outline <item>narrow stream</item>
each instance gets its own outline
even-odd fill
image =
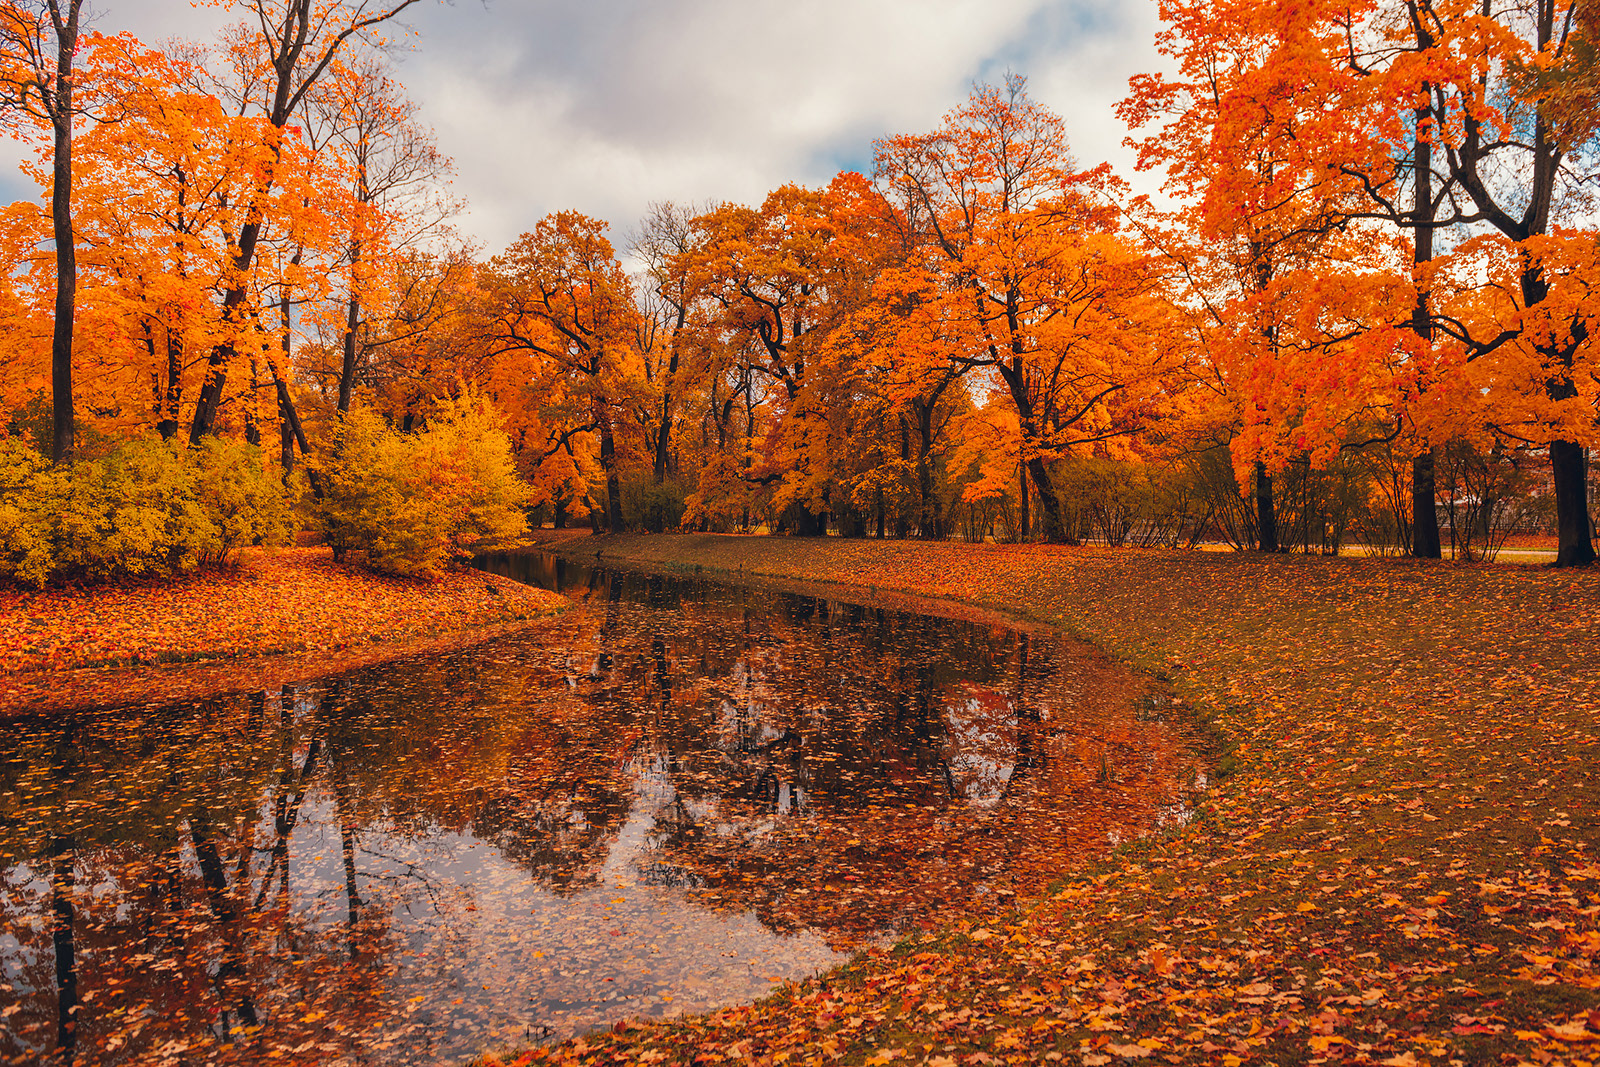
[[[533,553],[485,561],[488,570],[559,589],[575,607],[522,633],[461,651],[366,668],[295,688],[8,723],[0,736],[0,1063],[35,1063],[55,1049],[82,1063],[265,1062],[431,1064],[614,1022],[736,1003],[840,961],[851,949],[914,927],[999,909],[1117,842],[1184,816],[1203,767],[1157,694],[1080,647],[1047,635],[692,579],[584,569]]]

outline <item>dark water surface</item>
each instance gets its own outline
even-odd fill
[[[32,1063],[67,1048],[77,1063],[433,1063],[618,1020],[735,1003],[836,962],[851,947],[910,928],[1003,907],[1085,857],[1182,814],[1204,776],[1161,699],[1073,644],[1038,634],[690,579],[583,569],[532,554],[484,561],[486,568],[561,590],[576,607],[523,633],[462,651],[367,668],[297,688],[6,724],[0,737],[0,1063]]]

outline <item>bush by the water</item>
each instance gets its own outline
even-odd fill
[[[524,510],[530,492],[516,475],[510,444],[487,401],[469,396],[453,403],[421,433],[403,433],[392,428],[372,410],[358,406],[347,413],[335,431],[333,447],[314,460],[322,497],[313,503],[314,520],[338,559],[353,549],[364,553],[368,567],[412,576],[431,573],[450,561],[470,555],[472,546],[486,542],[502,546],[513,543],[528,530]]]
[[[85,458],[69,466],[54,467],[30,445],[14,438],[0,440],[0,576],[36,587],[63,578],[99,579],[143,575],[166,576],[222,561],[244,544],[285,542],[289,533],[289,509],[279,480],[264,469],[259,448],[209,438],[196,450],[153,439],[129,441],[100,458]]]

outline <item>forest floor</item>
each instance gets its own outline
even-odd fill
[[[1593,1064],[1600,1054],[1600,570],[1183,552],[694,535],[601,537],[543,534],[570,556],[783,580],[822,581],[964,601],[1063,628],[1159,679],[1226,738],[1211,793],[1184,829],[1124,847],[1002,921],[964,924],[912,937],[754,1004],[662,1023],[632,1024],[519,1056],[520,1062],[961,1064],[1174,1062],[1218,1064]]]
[[[449,572],[430,580],[379,575],[352,564],[334,563],[329,548],[246,549],[234,564],[193,573],[175,580],[142,580],[28,589],[0,585],[0,717],[101,705],[197,698],[219,690],[272,687],[413,653],[439,650],[482,640],[558,608],[564,597],[469,570]]]

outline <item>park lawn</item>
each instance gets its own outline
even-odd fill
[[[557,608],[563,597],[464,569],[425,579],[381,575],[350,563],[335,563],[328,548],[245,549],[233,565],[202,570],[171,580],[150,579],[29,589],[0,585],[0,715],[140,700],[189,699],[211,690],[264,687],[287,668],[297,677],[312,677],[410,652],[426,651],[484,637]]]
[[[1124,847],[1007,919],[919,934],[818,979],[787,986],[760,1003],[661,1024],[631,1025],[518,1057],[556,1063],[1088,1063],[1588,1064],[1600,1061],[1600,780],[1600,571],[1139,550],[701,536],[596,538],[546,534],[568,555],[786,580],[825,581],[967,601],[1064,628],[1159,679],[1222,735],[1218,782],[1184,830]]]

